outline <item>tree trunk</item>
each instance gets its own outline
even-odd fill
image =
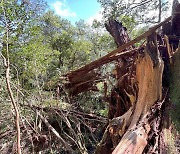
[[[111,34],[114,39],[115,43],[116,43],[117,47],[119,47],[124,44],[130,41],[130,39],[128,35],[126,27],[123,26],[122,23],[115,20],[109,20],[108,23],[105,23],[106,30]]]

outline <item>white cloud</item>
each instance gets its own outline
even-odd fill
[[[103,17],[102,12],[102,10],[101,10],[97,12],[96,13],[96,14],[88,18],[86,21],[88,24],[92,25],[94,19],[95,20],[96,18],[97,21],[101,21]]]
[[[63,17],[76,17],[76,13],[70,10],[70,9],[67,5],[65,0],[63,2],[59,1],[54,2],[52,5],[52,7],[53,7],[56,14]]]

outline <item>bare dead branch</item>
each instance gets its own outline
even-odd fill
[[[73,152],[73,150],[68,144],[67,142],[66,144],[66,142],[59,134],[50,124],[47,119],[42,116],[38,110],[37,112],[40,118],[45,124],[48,128],[49,129],[50,129],[53,133],[59,140],[65,148],[65,149],[71,153]]]

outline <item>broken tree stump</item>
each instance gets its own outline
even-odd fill
[[[130,125],[120,142],[113,152],[113,154],[124,154],[128,153],[137,154],[141,154],[147,144],[147,140],[148,134],[151,128],[147,121],[143,126],[137,128],[138,124],[142,122],[142,118],[147,114],[152,106],[159,100],[161,100],[162,90],[162,79],[163,67],[164,65],[159,53],[157,46],[155,33],[152,34],[152,35],[147,38],[147,43],[144,55],[140,55],[137,61],[136,71],[136,75],[138,84],[138,96],[137,101],[134,107],[135,109],[131,118],[132,118]]]
[[[147,144],[148,133],[151,129],[147,119],[146,124],[139,126],[137,125],[142,122],[142,120],[147,114],[152,106],[159,100],[161,100],[162,90],[162,85],[163,63],[158,50],[156,34],[154,32],[152,35],[148,36],[147,40],[147,44],[145,50],[141,54],[140,53],[136,62],[136,78],[138,85],[137,101],[133,104],[129,111],[123,115],[119,117],[115,117],[110,121],[104,136],[103,140],[97,148],[96,153],[98,154],[102,153],[107,150],[106,143],[111,143],[111,148],[109,144],[110,151],[109,153],[113,152],[113,154],[137,153],[141,154]],[[115,126],[117,127],[112,127],[112,121],[118,118],[121,122]],[[121,141],[118,143],[116,142]]]

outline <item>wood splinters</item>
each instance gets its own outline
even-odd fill
[[[131,106],[133,106],[136,100],[135,96],[131,94],[129,94],[124,88],[124,90],[126,94],[129,98],[131,103]]]

